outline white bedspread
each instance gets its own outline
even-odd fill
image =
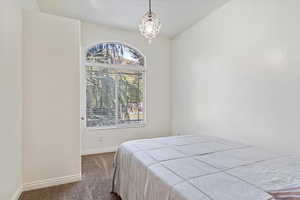
[[[124,200],[243,200],[300,199],[300,191],[296,188],[300,188],[300,161],[290,156],[278,155],[255,147],[208,136],[178,136],[176,137],[171,137],[130,141],[120,145],[115,160],[115,171],[113,185],[113,192],[117,193]],[[286,192],[290,189],[296,192]]]

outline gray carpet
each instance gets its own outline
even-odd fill
[[[101,154],[86,156],[82,156],[82,181],[80,182],[68,184],[57,186],[36,190],[25,192],[21,195],[21,200],[119,200],[121,199],[110,193],[111,189],[112,178],[113,168],[113,153],[108,153],[106,154]]]

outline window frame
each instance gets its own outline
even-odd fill
[[[81,96],[80,111],[82,121],[81,126],[89,131],[98,130],[103,130],[124,129],[137,128],[141,128],[145,127],[148,123],[148,97],[147,93],[148,89],[148,84],[147,61],[146,56],[137,49],[128,44],[123,42],[113,41],[108,41],[106,42],[101,42],[95,43],[86,47],[84,51],[82,51],[81,62],[81,67],[80,72],[81,76],[80,89]],[[88,127],[87,125],[86,112],[87,108],[86,97],[87,99],[86,88],[87,84],[86,79],[87,75],[86,70],[86,66],[91,65],[103,68],[121,69],[136,70],[142,72],[143,79],[144,83],[143,101],[144,105],[143,112],[144,110],[144,118],[141,123],[129,124],[117,124],[113,126],[93,127]],[[138,52],[143,56],[144,60],[144,66],[134,65],[121,65],[107,64],[95,63],[87,62],[86,57],[88,50],[96,45],[103,43],[117,43],[125,45],[133,49]]]

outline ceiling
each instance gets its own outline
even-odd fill
[[[129,30],[137,30],[137,27],[143,15],[148,10],[148,0],[37,0],[40,8],[42,12],[78,19],[94,23],[102,24]],[[158,14],[161,19],[162,25],[162,34],[169,37],[173,37],[186,29],[210,13],[215,9],[225,4],[228,0],[152,0],[152,10]]]

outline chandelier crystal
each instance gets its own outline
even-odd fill
[[[141,35],[148,39],[149,43],[150,44],[153,39],[159,34],[161,28],[161,24],[160,20],[154,12],[152,12],[151,7],[151,0],[149,0],[149,11],[143,16],[140,26],[139,24],[139,28]]]

